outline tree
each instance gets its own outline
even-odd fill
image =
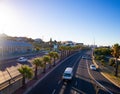
[[[60,56],[61,61],[62,60],[64,55],[64,46],[60,46],[59,49],[61,51]]]
[[[26,87],[26,83],[25,82],[26,78],[30,79],[31,77],[32,79],[33,73],[32,67],[31,69],[30,67],[26,65],[22,65],[18,70],[22,75],[23,76],[22,79],[22,85],[24,89]]]
[[[110,58],[109,61],[109,65],[115,67],[115,59],[114,58]]]
[[[45,74],[46,70],[46,63],[49,62],[50,62],[50,57],[48,56],[44,56],[43,59],[43,71]]]
[[[120,45],[118,44],[114,44],[112,48],[112,54],[115,59],[115,65],[116,63],[115,68],[115,76],[118,76],[118,64],[117,59],[119,58],[120,54]]]
[[[43,62],[41,58],[35,58],[33,61],[34,66],[35,64],[35,77],[33,78],[38,79],[37,77],[38,67],[42,67],[43,66],[42,63]]]
[[[50,63],[51,61],[50,66],[51,67],[52,60],[54,53],[52,50],[48,55],[50,56]]]
[[[55,66],[56,58],[57,58],[58,60],[59,56],[57,52],[53,52],[53,56],[54,62],[53,66]]]

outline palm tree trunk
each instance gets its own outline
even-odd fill
[[[25,77],[23,75],[22,82],[22,87],[25,88],[26,88]]]
[[[54,57],[54,62],[53,66],[55,66],[55,59]]]
[[[43,73],[47,72],[46,71],[46,61],[43,69]]]
[[[35,77],[33,78],[38,79],[37,76],[37,66],[35,66]]]
[[[61,50],[60,56],[60,60],[62,60],[62,54],[63,54]]]
[[[118,66],[117,57],[115,60],[115,65],[116,63],[115,68],[115,75],[117,78],[118,74]]]
[[[46,71],[45,66],[43,69],[43,73],[47,72]]]

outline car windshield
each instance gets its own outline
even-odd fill
[[[64,76],[69,77],[71,76],[71,74],[65,73],[64,72]]]

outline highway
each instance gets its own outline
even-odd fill
[[[25,57],[29,59],[29,61],[27,62],[21,63],[20,63],[16,61],[19,57],[17,57],[5,60],[1,60],[0,63],[0,83],[2,83],[6,81],[19,75],[21,73],[18,72],[18,68],[23,64],[25,64],[31,66],[32,66],[30,62],[29,62],[31,60],[36,57],[39,57],[44,55],[44,53],[40,53],[38,54],[33,54],[25,56]]]
[[[101,74],[99,70],[95,71],[89,69],[90,64],[92,64],[92,60],[86,59],[82,59],[82,56],[88,57],[90,56],[91,58],[91,51],[83,51],[79,52],[61,62],[59,66],[56,66],[54,70],[51,72],[42,80],[29,92],[26,94],[120,94],[120,88],[119,88],[114,85],[102,75]],[[0,73],[1,79],[0,77],[0,82],[3,82],[16,76],[20,74],[17,70],[21,65],[22,63],[15,62],[17,58],[12,58],[14,59],[11,59],[4,61],[4,64],[0,66]],[[66,67],[73,67],[74,71],[74,75],[72,81],[70,82],[63,82],[62,77],[62,75]],[[45,55],[41,53],[41,54],[34,55],[30,55],[26,56],[29,60],[31,60],[36,57],[42,56]],[[26,62],[27,65],[31,64],[30,62]]]
[[[84,51],[77,53],[66,60],[64,61],[51,72],[42,80],[31,90],[26,94],[120,94],[119,92],[119,88],[118,88],[115,86],[101,75],[99,71],[91,71],[89,68],[89,66],[92,62],[93,61],[84,59],[80,58],[84,55],[86,55],[91,54],[89,53]],[[66,67],[73,67],[74,69],[74,74],[73,78],[71,82],[63,82],[62,77],[62,75]],[[102,83],[103,82],[105,83]]]

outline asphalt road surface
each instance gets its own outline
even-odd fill
[[[26,94],[120,94],[119,92],[119,88],[115,86],[101,75],[99,71],[93,71],[89,69],[89,65],[93,62],[91,60],[83,59],[81,57],[86,55],[90,55],[91,54],[85,51],[82,51],[77,53],[66,60],[64,61],[51,72],[42,80],[31,90]],[[72,81],[63,81],[62,79],[62,75],[66,67],[73,67],[74,69],[74,75]],[[94,80],[95,79],[97,80]]]

